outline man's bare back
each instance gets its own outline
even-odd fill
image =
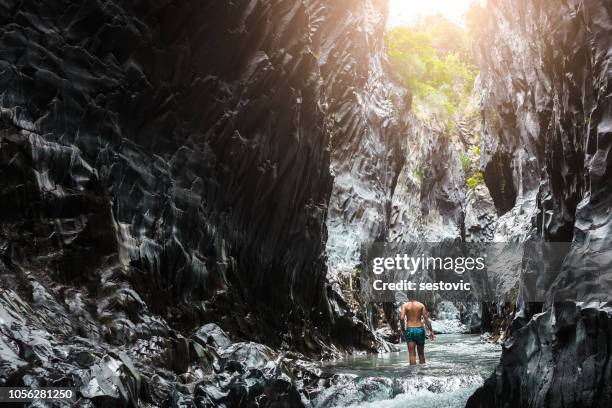
[[[423,304],[417,301],[410,301],[403,304],[400,311],[400,323],[403,330],[405,326],[405,335],[409,353],[409,361],[412,366],[416,364],[416,349],[418,349],[419,359],[419,364],[425,364],[424,352],[425,332],[423,325],[422,318],[429,331],[431,340],[433,340],[434,336],[427,310]]]
[[[403,309],[405,317],[407,327],[422,327],[423,325],[421,318],[426,307],[421,303],[416,301],[414,302],[408,302],[403,305]]]

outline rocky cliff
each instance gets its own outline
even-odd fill
[[[383,40],[386,20],[386,2],[380,1],[369,4],[368,18],[356,25],[348,20],[346,24],[339,20],[336,26],[320,35],[321,41],[328,44],[329,54],[321,55],[322,71],[328,94],[335,95],[328,101],[331,113],[329,126],[332,130],[332,169],[334,180],[327,223],[329,234],[327,245],[330,271],[343,267],[352,268],[359,262],[362,245],[368,245],[377,240],[384,241],[388,232],[391,197],[396,184],[400,168],[405,159],[402,140],[406,135],[406,123],[400,116],[407,108],[410,98],[409,93],[400,87],[388,73],[385,45]],[[347,2],[338,2],[339,9],[347,9]],[[374,3],[379,3],[380,10],[374,9]],[[341,94],[333,90],[344,89]]]
[[[338,336],[356,336],[360,343],[386,347],[369,335],[368,331],[374,328],[377,311],[367,304],[367,299],[359,299],[358,276],[354,277],[363,247],[384,239],[388,233],[391,197],[404,159],[401,140],[405,133],[406,121],[399,115],[406,110],[411,97],[390,75],[384,41],[384,32],[387,15],[387,1],[367,1],[363,2],[337,1],[326,5],[326,10],[334,20],[333,24],[322,26],[313,36],[314,42],[321,45],[322,53],[318,55],[328,111],[327,126],[331,131],[331,171],[334,178],[329,204],[327,221],[328,239],[326,245],[328,276],[331,285],[330,300],[335,309],[346,309],[347,313],[343,312],[335,313],[345,317],[345,323],[333,326]],[[344,293],[352,307],[345,307],[338,295]],[[361,18],[346,18],[346,12]],[[352,327],[347,327],[348,319],[353,321]],[[345,283],[354,279],[355,285]]]
[[[231,2],[89,1],[20,2],[11,0],[0,3],[0,245],[2,290],[0,294],[0,384],[7,385],[74,385],[95,404],[179,403],[193,399],[198,403],[239,405],[254,400],[273,405],[276,397],[300,405],[294,377],[305,370],[290,371],[276,350],[293,350],[319,355],[341,347],[371,348],[376,345],[370,332],[326,282],[326,216],[329,199],[350,188],[341,176],[355,170],[383,181],[378,196],[388,195],[394,182],[393,159],[388,170],[382,170],[393,155],[392,133],[375,130],[389,125],[392,107],[383,54],[382,33],[387,10],[385,1],[235,1]],[[386,201],[376,198],[378,212],[385,214]],[[355,201],[355,213],[368,207]],[[334,183],[329,164],[339,172]],[[369,152],[361,161],[353,160],[363,151]]]
[[[612,221],[610,138],[610,62],[612,11],[607,1],[529,1],[491,0],[481,15],[479,48],[485,130],[482,161],[486,182],[500,216],[499,227],[519,239],[538,241],[567,241],[573,243],[562,266],[549,272],[541,271],[535,280],[553,282],[545,305],[522,302],[519,294],[517,315],[510,327],[501,362],[495,373],[469,401],[467,407],[598,407],[609,406],[612,396],[609,384],[611,339],[610,335],[609,276]],[[559,302],[577,300],[582,302]]]

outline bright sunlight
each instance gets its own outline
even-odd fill
[[[463,25],[464,20],[464,16],[469,7],[475,0],[389,0],[389,18],[388,27],[394,27],[400,25],[411,25],[421,18],[433,15],[441,15],[456,24]]]

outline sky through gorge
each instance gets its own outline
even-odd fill
[[[440,14],[457,24],[463,25],[465,21],[463,17],[468,8],[475,0],[393,0],[389,0],[389,12],[388,27],[390,28],[402,25],[411,25],[420,17]],[[481,3],[481,0],[476,0]]]

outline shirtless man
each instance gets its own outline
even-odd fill
[[[415,347],[418,351],[420,365],[425,363],[424,349],[425,337],[425,331],[421,319],[422,317],[429,331],[431,341],[435,338],[427,310],[423,304],[417,301],[408,301],[401,306],[400,315],[400,326],[404,331],[405,318],[406,324],[405,335],[409,353],[409,359],[410,365],[416,365],[416,358]]]

